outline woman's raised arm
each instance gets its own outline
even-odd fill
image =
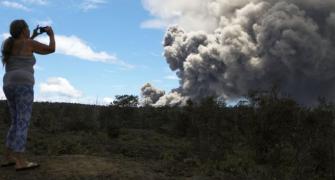
[[[30,40],[32,48],[32,51],[36,53],[46,55],[46,54],[50,54],[54,52],[55,52],[55,41],[54,34],[52,28],[48,26],[47,28],[46,26],[46,31],[49,37],[49,45],[44,44],[34,40]]]

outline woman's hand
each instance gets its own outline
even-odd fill
[[[37,26],[33,31],[33,35],[32,33],[31,39],[33,39],[39,35],[38,31],[39,27],[38,24]]]
[[[49,37],[50,36],[54,36],[54,34],[53,30],[51,26],[47,26],[45,30]]]

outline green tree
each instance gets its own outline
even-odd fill
[[[115,99],[112,104],[112,105],[123,108],[124,107],[137,107],[138,105],[138,96],[130,95],[117,95],[116,94]]]

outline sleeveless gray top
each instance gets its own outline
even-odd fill
[[[10,56],[8,60],[8,63],[5,64],[5,68],[6,72],[3,78],[3,86],[13,85],[20,84],[24,84],[34,86],[35,82],[34,75],[34,70],[33,66],[35,65],[36,61],[35,56],[33,55],[31,56]]]

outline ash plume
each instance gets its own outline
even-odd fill
[[[154,87],[149,83],[146,83],[141,89],[141,97],[140,104],[141,106],[152,105],[157,107],[162,106],[170,105],[171,106],[182,106],[186,104],[187,98],[183,97],[179,92],[175,91],[175,90],[167,94],[165,94],[165,92]]]
[[[180,87],[170,93],[163,95],[152,104],[168,105],[172,102],[171,98],[178,100],[190,98],[194,101],[208,96],[223,97],[228,100],[235,99],[247,94],[249,90],[262,89],[269,89],[275,82],[282,91],[288,94],[300,103],[307,104],[314,104],[319,96],[325,97],[329,100],[335,101],[335,0],[329,0],[239,0],[233,1],[229,0],[208,0],[201,2],[202,6],[194,6],[194,8],[179,8],[179,16],[160,15],[158,11],[153,11],[155,15],[163,21],[170,21],[178,24],[178,26],[169,27],[163,41],[165,58],[171,69],[175,71],[180,80]],[[173,0],[169,2],[184,5],[184,1]],[[158,8],[150,5],[152,0],[146,0],[147,7]],[[198,25],[194,26],[184,22],[191,22]],[[190,17],[193,14],[198,14],[194,18]],[[171,94],[178,94],[178,96],[171,96]]]
[[[147,83],[141,89],[141,93],[142,99],[140,100],[140,104],[142,105],[146,105],[155,104],[161,97],[165,95],[165,92],[155,88],[151,84]]]

